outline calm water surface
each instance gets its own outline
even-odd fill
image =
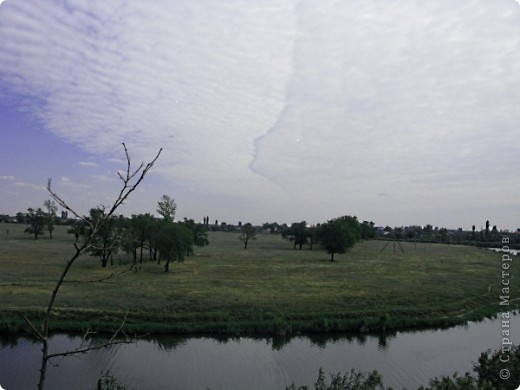
[[[501,325],[499,320],[487,320],[443,330],[428,330],[397,333],[385,336],[330,335],[265,338],[236,337],[230,338],[164,336],[92,352],[85,355],[54,360],[56,366],[48,368],[47,389],[95,389],[96,381],[102,371],[110,370],[120,381],[136,389],[283,389],[294,381],[296,385],[311,385],[315,382],[320,366],[327,372],[346,372],[353,368],[365,371],[376,369],[383,375],[385,386],[414,389],[436,376],[468,372],[483,350],[500,348],[501,343]],[[40,354],[39,345],[26,338],[5,338],[0,338],[0,385],[7,390],[36,388]],[[81,337],[60,334],[53,337],[51,343],[53,350],[65,350],[75,348],[81,341]],[[516,344],[520,344],[520,319],[516,315],[511,322],[512,341]]]

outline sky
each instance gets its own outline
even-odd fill
[[[151,160],[162,147],[161,156],[140,187],[119,211],[123,214],[154,213],[158,199],[165,193],[177,200],[177,217],[233,223],[293,222],[305,220],[312,224],[347,215],[389,226],[424,225],[467,229],[484,227],[486,220],[500,229],[520,229],[520,4],[513,0],[349,1],[287,0],[155,1],[103,0],[6,0],[0,3],[0,213],[11,214],[42,205],[50,197],[44,186],[51,177],[54,190],[81,214],[100,205],[110,205],[120,188],[117,171],[125,168],[123,141],[127,146],[133,163]]]

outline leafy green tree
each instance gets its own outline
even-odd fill
[[[17,212],[15,219],[16,218],[17,223],[24,224],[26,223],[26,214],[21,212]]]
[[[137,251],[139,247],[138,241],[130,227],[131,220],[126,218],[125,222],[125,226],[122,232],[121,239],[121,247],[124,252],[132,255],[133,265],[134,271],[137,272]]]
[[[418,390],[474,390],[481,389],[477,385],[477,380],[468,373],[462,376],[456,373],[451,376],[444,376],[440,378],[435,378],[430,381],[430,387],[425,387],[421,386]],[[492,390],[492,388],[484,388],[481,390],[487,389]]]
[[[308,243],[308,234],[306,221],[302,221],[300,222],[296,222],[292,223],[290,227],[285,228],[282,232],[282,238],[286,239],[294,244],[292,249],[296,249],[297,245],[301,251],[302,247]]]
[[[400,240],[403,238],[404,234],[404,228],[402,227],[395,227],[393,230],[393,238],[399,240]]]
[[[198,247],[203,247],[209,245],[209,241],[207,237],[208,233],[208,227],[204,224],[197,223],[192,219],[184,218],[183,225],[191,231],[193,235],[193,244]],[[191,246],[186,255],[189,256],[193,255],[193,248]]]
[[[128,227],[129,233],[127,239],[132,240],[136,249],[139,249],[139,263],[142,264],[143,258],[143,252],[147,245],[150,241],[151,237],[155,232],[154,225],[156,221],[154,217],[151,214],[147,213],[145,214],[133,215],[129,221]],[[137,261],[137,255],[136,258]]]
[[[67,233],[72,234],[75,236],[75,243],[77,243],[79,239],[79,237],[85,235],[86,227],[86,222],[82,220],[77,220],[67,231]]]
[[[466,373],[462,376],[456,373],[451,376],[446,376],[432,379],[428,387],[421,387],[417,390],[457,390],[461,389],[476,390],[505,390],[516,389],[520,381],[520,346],[513,346],[508,350],[498,350],[493,352],[489,351],[481,353],[477,364],[474,364],[473,370],[477,376]],[[505,372],[502,370],[506,370],[509,376],[506,380],[500,376]]]
[[[406,227],[404,233],[405,233],[405,237],[410,240],[413,239],[417,239],[422,237],[423,230],[421,226],[415,225],[410,226]]]
[[[107,266],[108,260],[112,260],[114,255],[116,254],[120,245],[122,229],[121,222],[114,215],[107,219],[105,213],[104,209],[98,208],[92,208],[87,219],[90,224],[88,229],[85,230],[86,237],[90,237],[92,244],[88,250],[91,255],[99,257],[103,269]],[[90,226],[97,227],[94,229]]]
[[[244,241],[244,249],[247,249],[247,246],[250,240],[256,240],[257,231],[256,230],[254,226],[250,223],[247,223],[242,226],[241,233],[239,237],[239,238],[243,243]]]
[[[309,246],[309,250],[312,250],[314,245],[315,244],[319,243],[319,237],[318,235],[320,223],[316,226],[312,226],[308,228],[307,229],[308,242]]]
[[[487,385],[489,389],[507,389],[520,385],[520,345],[517,345],[505,350],[500,349],[494,352],[488,351],[481,353],[477,364],[474,365],[474,370],[478,377],[479,388],[483,388]],[[511,376],[506,381],[500,376],[501,371],[506,368]]]
[[[46,225],[48,232],[49,230],[49,235],[51,239],[53,238],[52,234],[54,230],[54,226],[56,223],[56,213],[58,208],[55,202],[55,201],[49,199],[45,201],[44,202],[44,206],[47,210],[46,221]]]
[[[182,224],[174,223],[169,220],[164,220],[160,222],[159,228],[156,234],[156,243],[160,259],[166,261],[164,266],[165,272],[169,272],[170,263],[174,261],[184,261],[185,256],[189,251],[193,244],[193,235],[190,229]]]
[[[158,201],[156,211],[166,220],[174,221],[175,215],[175,213],[177,206],[174,200],[174,199],[167,195],[162,195],[161,199]]]
[[[439,239],[441,243],[448,243],[448,231],[446,228],[442,228],[438,230],[439,238]]]
[[[320,226],[318,233],[318,235],[321,245],[331,256],[330,260],[334,262],[334,255],[344,253],[353,246],[358,241],[361,239],[361,230],[360,225],[356,217],[348,216],[345,216],[330,220]]]
[[[128,387],[124,384],[120,383],[114,375],[110,374],[110,373],[107,369],[107,372],[102,374],[97,383],[97,390],[128,390]]]
[[[269,233],[279,233],[281,228],[279,224],[275,222],[273,223],[267,223],[267,222],[262,225],[264,231],[269,231]]]
[[[433,226],[431,224],[427,224],[423,229],[424,238],[427,239],[431,239],[431,237],[433,233]]]
[[[368,240],[374,238],[375,238],[376,231],[375,226],[373,222],[363,221],[364,222],[360,225],[361,231],[361,238],[364,240]]]
[[[25,229],[25,233],[32,234],[34,235],[34,239],[37,240],[39,235],[44,234],[44,228],[46,224],[46,216],[42,209],[40,208],[37,209],[29,208],[26,214],[25,219],[26,222],[29,226]]]
[[[165,219],[159,219],[155,218],[151,227],[151,232],[149,238],[147,242],[147,246],[149,250],[149,260],[158,260],[158,264],[160,262],[160,258],[158,258],[158,234],[163,223]]]
[[[352,369],[350,373],[330,375],[330,384],[326,379],[323,369],[320,368],[317,380],[314,385],[314,390],[384,390],[384,388],[381,375],[376,371],[369,373],[365,373]],[[286,390],[310,390],[307,386],[296,387],[294,383],[290,386],[286,387]]]

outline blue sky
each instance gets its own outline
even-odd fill
[[[12,213],[44,205],[46,180],[52,177],[55,190],[81,212],[101,204],[108,205],[119,187],[116,170],[124,168],[121,142],[125,142],[135,163],[151,159],[161,147],[164,153],[142,186],[120,211],[125,214],[153,212],[162,193],[176,198],[179,216],[201,220],[205,216],[230,223],[304,220],[315,223],[346,214],[394,226],[414,224],[469,228],[484,226],[486,219],[503,230],[520,228],[520,182],[518,178],[520,135],[520,5],[513,0],[320,2],[316,0],[251,2],[243,0],[197,2],[180,0],[145,2],[114,0],[95,2],[80,0],[21,1],[7,0],[0,4],[0,213]]]

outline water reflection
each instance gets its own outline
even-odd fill
[[[188,336],[176,335],[164,335],[150,336],[140,339],[156,344],[160,350],[167,351],[172,351],[186,344],[191,340],[204,339],[208,339],[213,341],[218,344],[236,343],[243,339],[247,339],[265,343],[274,351],[280,351],[297,339],[303,339],[308,340],[310,344],[321,349],[326,349],[328,345],[334,344],[340,341],[344,341],[350,343],[355,343],[362,346],[366,344],[369,339],[377,338],[380,348],[385,349],[389,341],[397,335],[397,332],[386,332],[382,333],[311,333],[287,335],[249,335],[245,336],[201,334]],[[91,342],[100,342],[105,341],[102,339],[92,338]]]
[[[385,350],[390,342],[400,334],[411,334],[435,330],[439,331],[458,328],[467,329],[470,324],[466,323],[453,327],[448,326],[432,328],[419,328],[407,330],[402,332],[392,331],[359,333],[351,332],[311,333],[279,335],[247,335],[243,336],[233,335],[196,334],[184,335],[147,335],[138,337],[134,340],[148,342],[156,345],[162,351],[169,352],[185,345],[191,340],[204,339],[209,339],[218,344],[236,343],[245,338],[264,342],[274,351],[280,351],[296,339],[306,339],[312,345],[321,349],[325,349],[330,345],[340,342],[354,343],[361,346],[365,345],[367,341],[376,338],[380,350]],[[94,333],[84,338],[82,334],[66,334],[60,333],[62,339],[58,344],[70,349],[73,345],[75,349],[81,346],[83,341],[84,346],[92,346],[102,344],[110,340],[106,335]],[[13,335],[0,335],[0,347],[4,348],[8,347],[15,348],[22,339],[39,346],[39,341],[28,336],[24,338]],[[482,320],[481,322],[497,320],[497,315],[492,318]],[[513,311],[511,315],[516,316],[517,312]],[[55,344],[52,349],[59,350]],[[479,322],[471,322],[475,324]]]

